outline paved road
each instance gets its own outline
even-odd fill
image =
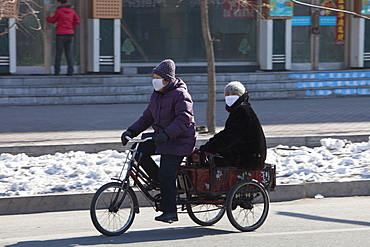
[[[150,208],[143,208],[129,231],[118,237],[111,237],[101,236],[91,224],[88,211],[77,211],[5,216],[0,216],[0,246],[17,247],[32,247],[101,246],[148,246],[153,247],[180,246],[254,246],[265,247],[291,246],[342,247],[354,246],[358,247],[369,246],[370,240],[370,197],[339,197],[341,198],[307,199],[270,204],[270,213],[265,223],[256,231],[242,233],[232,227],[226,216],[214,226],[208,227],[201,227],[192,222],[188,216],[184,214],[180,215],[180,221],[170,225],[154,221],[153,217],[157,214]]]
[[[104,130],[121,130],[126,128],[135,120],[139,117],[145,108],[147,104],[107,104],[103,105],[71,105],[37,106],[0,107],[0,133],[31,132],[77,131]],[[370,130],[370,97],[353,97],[351,98],[317,99],[283,100],[259,100],[255,101],[251,100],[252,105],[257,113],[263,125],[313,124],[320,123],[362,123],[367,122]],[[197,125],[206,125],[206,102],[195,102],[194,108]],[[217,102],[216,107],[216,126],[223,126],[228,115],[224,108],[224,102]]]
[[[36,155],[73,150],[83,150],[89,152],[94,152],[109,149],[115,149],[120,150],[121,146],[119,142],[122,131],[132,124],[142,113],[147,104],[106,104],[104,105],[67,105],[43,106],[0,107],[0,151],[15,153],[24,152],[29,154]],[[315,146],[320,145],[320,139],[326,137],[348,139],[355,142],[369,141],[370,132],[370,97],[353,97],[349,98],[317,99],[283,100],[251,100],[252,105],[257,113],[263,126],[269,147],[275,146],[279,144],[305,146]],[[195,102],[195,118],[198,126],[206,125],[206,102]],[[216,111],[216,119],[217,131],[223,127],[228,115],[224,108],[224,102],[217,102]],[[203,142],[209,139],[212,135],[198,135],[197,140]]]

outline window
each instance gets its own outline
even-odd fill
[[[198,0],[140,0],[142,1],[123,0],[123,8],[121,54],[121,58],[123,63],[134,62],[157,62],[165,58],[171,58],[178,62],[202,62],[206,61],[200,19],[200,8]],[[234,1],[228,1],[216,0],[210,2],[209,9],[209,14],[211,33],[215,40],[214,45],[216,62],[252,61],[256,61],[256,20],[254,11],[249,6],[243,6],[235,7]]]

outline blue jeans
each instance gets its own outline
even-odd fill
[[[67,63],[68,67],[67,72],[68,75],[72,75],[74,71],[73,66],[72,44],[73,38],[73,34],[67,34],[65,35],[56,35],[56,45],[55,66],[55,74],[58,75],[60,74],[60,70],[61,62],[63,51],[64,50]]]

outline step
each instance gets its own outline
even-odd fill
[[[0,106],[25,105],[68,104],[126,103],[147,103],[153,90],[150,81],[151,75],[77,75],[72,77],[64,76],[0,76]],[[264,72],[254,73],[239,73],[217,74],[216,96],[217,100],[223,100],[223,88],[229,82],[235,80],[242,81],[250,93],[251,99],[281,99],[304,98],[342,97],[347,95],[356,96],[370,96],[370,71],[341,71],[339,72],[312,72],[302,73],[280,72],[268,73]],[[207,74],[177,75],[186,82],[194,101],[206,101],[208,91]]]
[[[143,75],[97,75],[93,75],[75,75],[71,77],[67,76],[53,76],[49,75],[39,76],[0,76],[0,85],[32,85],[53,84],[57,84],[63,80],[63,84],[89,84],[110,82],[125,83],[146,83],[150,82],[151,74]],[[274,74],[267,73],[261,72],[263,73],[239,73],[217,74],[216,77],[217,81],[245,80],[245,82],[250,81],[289,80],[290,73],[284,72],[277,72]],[[207,82],[207,74],[177,74],[176,76],[183,79],[187,82],[192,81],[200,81]]]
[[[285,72],[263,72],[241,73],[220,73],[216,75],[217,81],[224,81],[241,80],[245,83],[252,81],[270,81],[293,80],[310,80],[315,79],[319,80],[324,79],[349,79],[370,78],[370,70],[342,70],[340,71],[325,71],[319,72],[315,71],[301,72],[283,71]],[[114,74],[116,75],[94,74],[89,75],[75,75],[72,77],[62,75],[60,76],[47,75],[33,76],[35,75],[27,76],[16,75],[6,76],[0,76],[0,85],[26,85],[49,84],[49,83],[56,84],[61,81],[65,84],[72,84],[76,83],[89,84],[113,81],[120,83],[128,83],[132,82],[137,83],[147,83],[151,79],[151,74],[124,75]],[[183,78],[186,81],[207,81],[207,73],[201,74],[177,74],[177,77]]]
[[[44,105],[67,104],[105,104],[128,103],[148,103],[150,98],[150,93],[123,93],[121,94],[94,95],[90,94],[81,95],[49,96],[50,95],[36,96],[32,95],[28,96],[5,96],[0,97],[0,106],[34,105]],[[268,90],[262,91],[262,90],[250,92],[250,98],[254,100],[292,99],[317,98],[324,98],[343,97],[347,95],[362,97],[369,97],[370,93],[368,88],[366,93],[358,93],[356,90],[347,92],[347,88],[340,92],[332,92],[337,89],[324,91],[322,90],[285,90],[279,89],[267,91]],[[198,92],[200,91],[192,92],[190,91],[193,101],[203,102],[207,100],[207,92]],[[225,99],[222,91],[219,91],[216,95],[216,100],[221,101]]]
[[[140,94],[151,94],[153,90],[151,85],[146,84],[146,85],[91,85],[75,85],[71,86],[66,85],[50,86],[52,85],[45,86],[37,85],[32,87],[28,86],[5,86],[0,89],[0,97],[14,97],[33,96],[37,97],[52,96],[60,97],[69,96],[79,96],[110,95],[133,94],[135,95]],[[370,86],[370,79],[369,82],[364,84],[359,83],[355,84],[354,83],[350,84],[343,83],[336,87],[336,84],[332,84],[332,86],[316,84],[313,82],[303,86],[299,83],[286,82],[288,83],[280,82],[249,83],[245,86],[250,93],[278,91],[284,90],[287,91],[300,91],[304,92],[311,91],[350,90],[357,90],[362,92],[362,94],[368,94]],[[198,93],[208,93],[208,87],[206,83],[200,84],[188,83],[188,89],[191,94]],[[223,94],[224,83],[218,83],[216,86],[216,92]]]
[[[129,83],[119,83],[112,81],[108,82],[85,84],[66,84],[62,83],[54,84],[36,84],[31,87],[28,85],[2,85],[0,89],[0,95],[12,95],[35,94],[39,92],[42,94],[57,94],[59,95],[65,93],[71,94],[75,93],[78,94],[82,93],[107,92],[111,93],[118,92],[128,93],[133,92],[138,92],[143,93],[152,91],[151,83],[145,82],[145,84]],[[244,84],[249,91],[261,90],[282,89],[292,90],[329,88],[362,87],[366,88],[370,86],[370,80],[348,80],[344,79],[342,80],[334,80],[301,81],[249,81]],[[207,82],[203,81],[189,81],[187,84],[189,91],[204,90],[208,90]],[[216,86],[217,90],[222,91],[227,81],[222,81],[218,80]]]
[[[150,94],[117,94],[115,95],[112,94],[108,95],[80,95],[70,96],[72,95],[64,96],[18,96],[0,97],[0,106],[30,105],[43,105],[66,104],[96,104],[125,103],[145,103],[149,102]],[[251,93],[251,98],[256,99],[286,99],[290,97],[293,98],[300,98],[304,97],[304,92],[292,92],[284,90],[278,90],[280,91],[268,92],[255,92]],[[197,101],[201,102],[207,100],[207,92],[198,92],[196,93],[191,93],[193,101]],[[224,96],[222,92],[216,93],[216,100],[220,101],[224,100]]]

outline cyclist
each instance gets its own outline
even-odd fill
[[[142,116],[134,123],[122,134],[121,138],[123,146],[127,144],[126,136],[133,138],[150,127],[154,128],[154,133],[150,133],[155,139],[140,144],[138,151],[143,154],[140,163],[146,172],[152,180],[154,184],[159,180],[159,185],[161,193],[161,205],[163,214],[154,218],[158,221],[169,222],[178,221],[177,213],[176,200],[177,189],[176,186],[176,173],[184,157],[191,154],[194,150],[196,138],[195,125],[193,109],[193,102],[190,94],[188,93],[186,84],[179,78],[175,77],[175,63],[169,59],[164,60],[154,68],[152,73],[153,77],[152,82],[154,89],[147,107],[144,111]],[[161,156],[159,168],[151,157],[154,154],[160,154]],[[148,134],[143,134],[142,138],[148,137]]]
[[[226,121],[224,129],[215,135],[204,145],[200,146],[199,151],[204,152],[218,153],[222,155],[224,159],[215,159],[216,166],[223,166],[227,165],[240,167],[253,170],[258,170],[263,169],[265,165],[264,163],[266,156],[266,142],[264,133],[262,127],[258,118],[248,101],[249,97],[248,92],[240,81],[232,81],[225,86],[224,90],[226,106],[226,110],[229,112],[229,116]]]

